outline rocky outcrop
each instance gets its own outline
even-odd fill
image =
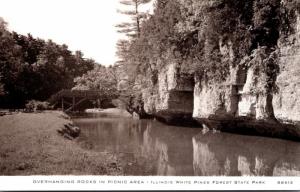
[[[195,88],[194,93],[194,98],[193,117],[196,119],[201,119],[214,118],[212,117],[219,118],[229,118],[235,115],[237,105],[237,99],[233,96],[235,93],[235,87],[229,84],[229,80],[228,83],[220,84],[219,83],[211,84],[198,80],[196,80]]]
[[[196,75],[194,80],[190,76],[180,74],[180,69],[174,64],[167,65],[158,75],[158,83],[156,92],[150,88],[144,89],[143,94],[144,108],[146,112],[169,124],[189,126],[204,126],[209,128],[228,132],[253,135],[258,135],[276,137],[295,140],[299,140],[300,136],[300,132],[296,124],[278,122],[285,119],[294,122],[299,121],[299,100],[297,96],[298,92],[299,78],[297,70],[291,72],[292,68],[297,69],[294,62],[286,65],[284,69],[280,72],[276,82],[278,89],[275,93],[269,93],[266,87],[266,74],[262,72],[257,77],[257,66],[253,64],[258,60],[266,60],[260,56],[265,54],[266,48],[260,48],[248,59],[248,68],[241,65],[231,66],[229,75],[224,82],[205,81]],[[295,81],[288,83],[287,75]],[[280,56],[280,66],[284,57]]]
[[[160,120],[170,124],[192,125],[197,122],[192,119],[193,107],[193,96],[194,84],[193,75],[189,74],[185,74],[180,72],[180,68],[176,64],[172,63],[172,64],[167,65],[159,72],[158,77],[158,82],[157,89],[156,93],[153,93],[153,89],[145,89],[141,92],[143,93],[144,108],[146,112],[153,115]]]
[[[252,53],[248,55],[237,56],[238,52],[234,49],[236,45],[228,38],[224,38],[220,37],[218,48],[218,62],[224,63],[228,63],[229,72],[225,75],[221,81],[213,78],[207,78],[198,74],[194,70],[193,74],[182,72],[181,65],[173,61],[166,64],[162,68],[158,73],[157,80],[157,84],[153,84],[142,90],[142,97],[145,112],[154,116],[160,120],[170,124],[203,126],[213,129],[235,133],[276,137],[295,140],[300,140],[300,57],[300,14],[296,11],[295,21],[291,19],[293,31],[284,37],[285,42],[281,42],[283,38],[283,32],[278,39],[278,46],[274,45],[256,46],[252,49]],[[283,0],[280,6],[286,6]],[[204,46],[206,46],[210,42],[204,42]]]
[[[296,32],[288,37],[286,42],[279,45],[281,56],[279,62],[280,72],[277,78],[276,83],[278,87],[278,93],[274,94],[273,103],[274,111],[276,118],[285,121],[300,121],[300,64],[299,66],[300,58],[300,16],[298,13],[297,17],[297,21],[294,27]]]
[[[63,128],[57,130],[57,132],[65,138],[71,140],[72,140],[78,137],[79,136],[81,131],[79,127],[75,126],[71,123],[67,123],[69,124],[65,124]]]
[[[213,117],[220,117],[224,118],[232,116],[236,113],[237,107],[237,99],[234,94],[237,94],[236,85],[236,81],[238,80],[237,67],[230,67],[231,76],[229,76],[221,83],[214,83],[213,81],[203,78],[199,75],[195,74],[194,100],[193,117],[197,119],[205,119]],[[233,45],[231,41],[224,42],[220,38],[219,43],[220,61],[226,63],[233,63],[235,58],[233,50]]]
[[[231,51],[225,51],[224,46],[220,48],[220,52],[223,53],[223,57],[232,61],[230,65],[229,75],[227,75],[226,79],[221,82],[213,79],[207,80],[202,76],[196,75],[196,84],[194,92],[194,106],[193,117],[199,119],[205,118],[224,119],[239,117],[246,117],[258,120],[271,118],[273,115],[269,100],[270,99],[266,85],[267,81],[266,72],[259,68],[260,67],[268,54],[266,53],[267,49],[266,47],[260,47],[254,51],[252,55],[245,57],[238,65],[234,65],[232,53],[228,55],[224,54]],[[230,50],[230,43],[226,50]]]
[[[254,135],[269,136],[300,141],[300,130],[295,122],[299,121],[300,115],[295,119],[289,119],[295,123],[284,123],[277,120],[283,120],[279,115],[281,113],[274,104],[278,98],[278,93],[280,94],[285,93],[287,97],[294,97],[297,92],[296,90],[290,89],[291,92],[286,93],[285,88],[277,90],[278,92],[275,94],[269,91],[266,84],[267,80],[266,74],[261,71],[257,77],[257,66],[251,64],[254,60],[257,61],[256,56],[265,55],[260,53],[265,51],[263,47],[261,50],[257,50],[249,61],[248,68],[240,68],[244,65],[239,65],[234,68],[232,67],[227,80],[221,83],[217,82],[211,82],[207,83],[197,79],[194,94],[194,106],[193,117],[196,119],[206,127],[227,132]],[[293,106],[293,104],[290,104],[284,107],[290,106],[294,113],[299,113],[299,108]],[[295,83],[291,84],[296,84],[300,81],[299,76],[294,74]],[[297,102],[298,97],[293,100],[289,100],[289,102]],[[260,58],[257,60],[262,61],[267,58]],[[276,83],[281,83],[278,78]],[[275,96],[275,102],[273,99]]]
[[[230,74],[224,82],[204,81],[200,78],[196,78],[194,94],[194,102],[193,117],[201,122],[208,128],[237,133],[246,134],[267,136],[283,138],[287,139],[300,140],[300,98],[300,67],[298,64],[300,60],[300,17],[298,13],[296,22],[293,26],[295,33],[288,35],[285,39],[284,43],[279,43],[277,50],[271,50],[267,47],[258,47],[251,56],[246,56],[238,66],[231,67]],[[270,70],[272,70],[273,77],[270,77]],[[269,62],[274,62],[271,67]],[[273,84],[269,83],[274,80]]]

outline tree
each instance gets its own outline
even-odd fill
[[[117,50],[116,55],[117,55],[119,59],[115,64],[119,66],[124,65],[126,62],[128,58],[129,53],[129,49],[130,41],[128,40],[124,40],[122,39],[118,41],[116,47],[117,45]]]
[[[7,24],[1,17],[0,20],[0,74],[2,75],[1,82],[2,83],[5,94],[4,96],[10,95],[17,95],[15,94],[14,94],[16,89],[16,80],[21,70],[22,56],[20,49],[20,46],[16,45],[16,44],[11,33],[6,28]],[[1,98],[0,103],[0,105],[4,103],[5,105],[8,101],[5,98]]]
[[[279,30],[281,15],[280,11],[281,1],[271,0],[262,0],[258,1],[255,1],[253,5],[254,16],[253,17],[253,28],[252,32],[254,37],[253,38],[253,48],[256,48],[260,46],[264,46],[273,47],[277,45],[277,41],[279,37]]]
[[[116,71],[116,67],[106,67],[101,65],[97,65],[94,69],[79,77],[75,78],[74,83],[75,81],[75,87],[74,85],[73,90],[100,90],[103,95],[108,98],[113,98],[118,96],[117,86],[118,84],[118,76]]]
[[[119,9],[119,12],[125,15],[131,16],[131,18],[132,22],[124,22],[117,25],[116,27],[119,28],[118,32],[123,33],[124,33],[129,37],[140,37],[141,27],[142,20],[146,18],[147,16],[148,15],[144,12],[141,12],[139,8],[140,8],[141,5],[151,2],[151,0],[120,0],[120,4],[130,7],[130,9],[125,11],[120,11]]]
[[[45,41],[41,39],[35,38],[31,35],[21,35],[15,32],[11,32],[7,30],[5,21],[0,18],[0,92],[0,107],[9,108],[18,108],[23,107],[27,100],[46,100],[53,94],[63,89],[71,89],[74,85],[74,78],[81,75],[94,68],[95,64],[93,60],[83,58],[83,53],[79,52],[79,51],[74,54],[68,49],[67,45],[59,45],[52,41]]]

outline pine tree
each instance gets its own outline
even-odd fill
[[[124,22],[117,25],[116,27],[119,28],[118,32],[120,33],[124,33],[129,37],[140,37],[141,25],[142,20],[146,18],[148,14],[139,10],[141,6],[150,2],[152,1],[150,0],[119,0],[120,4],[130,7],[131,8],[127,11],[125,11],[117,10],[121,13],[125,15],[131,16],[131,18],[132,22]]]
[[[117,49],[116,55],[118,55],[119,59],[115,64],[120,66],[125,64],[126,61],[129,55],[129,46],[130,42],[127,40],[122,40],[122,39],[118,41],[116,45]]]

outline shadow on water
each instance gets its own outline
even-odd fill
[[[246,136],[224,133],[214,133],[210,132],[203,134],[200,129],[188,128],[172,126],[168,126],[153,120],[134,120],[127,118],[112,118],[108,117],[94,118],[78,118],[74,119],[75,124],[81,128],[82,132],[79,142],[84,148],[100,152],[104,152],[115,153],[120,160],[126,175],[167,175],[182,176],[193,175],[206,176],[219,175],[238,176],[242,175],[267,176],[300,176],[300,143],[284,140],[250,136]]]

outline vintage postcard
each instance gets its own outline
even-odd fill
[[[0,0],[0,191],[37,190],[231,190],[300,190],[300,0],[294,0]]]

